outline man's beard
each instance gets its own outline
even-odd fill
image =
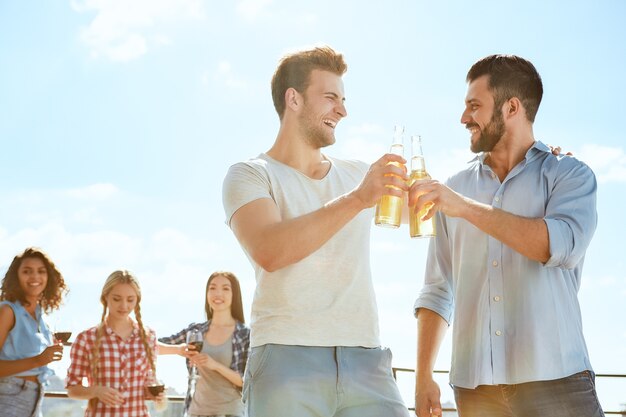
[[[335,139],[334,132],[330,133],[322,126],[318,125],[319,121],[314,119],[313,113],[309,111],[306,101],[304,103],[304,110],[300,117],[300,129],[308,144],[317,149],[329,146],[335,143]]]
[[[505,132],[503,118],[502,114],[495,110],[491,119],[484,129],[481,130],[480,135],[477,141],[471,144],[471,151],[475,153],[482,152],[490,152],[501,139]]]

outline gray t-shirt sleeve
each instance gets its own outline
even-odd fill
[[[270,180],[264,165],[264,161],[254,160],[256,161],[243,162],[232,165],[229,169],[223,183],[222,194],[222,198],[225,214],[225,222],[229,227],[233,215],[238,209],[255,200],[262,198],[268,198],[273,199]]]

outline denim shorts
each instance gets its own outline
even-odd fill
[[[529,416],[572,417],[604,417],[595,389],[595,375],[590,371],[583,371],[561,379],[544,381],[539,381],[510,385],[483,385],[471,390],[453,386],[459,417],[506,417]]]
[[[380,348],[344,347],[317,347],[268,344],[252,348],[247,364],[242,396],[248,417],[409,417],[408,410],[403,402],[392,374],[390,349]]]
[[[41,402],[43,395],[43,390],[40,384],[22,379],[18,377],[4,377],[0,379],[0,407],[2,417],[41,417]]]

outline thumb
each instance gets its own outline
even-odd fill
[[[431,407],[431,414],[434,415],[438,416],[442,416],[442,409],[441,405],[439,401],[434,401]]]

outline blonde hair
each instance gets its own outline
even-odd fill
[[[103,306],[103,311],[100,322],[97,327],[96,332],[96,338],[91,357],[90,368],[92,380],[94,384],[98,377],[99,350],[102,338],[105,328],[105,320],[107,313],[108,307],[106,299],[113,288],[119,284],[128,284],[132,286],[137,295],[137,300],[134,311],[138,326],[142,343],[144,347],[153,375],[156,375],[156,369],[153,348],[148,344],[145,328],[142,321],[140,305],[141,297],[141,290],[138,281],[135,276],[126,270],[118,270],[111,273],[105,282],[101,294],[100,301]],[[96,397],[89,401],[89,407],[94,410],[98,400]]]

